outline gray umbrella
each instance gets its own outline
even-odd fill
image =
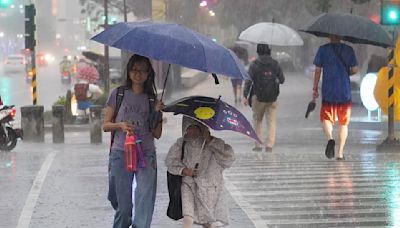
[[[359,16],[351,14],[345,13],[324,13],[315,18],[306,29],[299,30],[305,32],[321,37],[327,37],[331,34],[341,36],[343,40],[348,41],[353,43],[366,44],[387,48],[386,47],[394,46],[393,43],[394,43],[389,34],[379,25],[366,18]]]

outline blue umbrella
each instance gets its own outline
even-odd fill
[[[212,40],[181,25],[170,23],[163,23],[146,20],[138,22],[122,22],[111,26],[102,32],[92,37],[94,41],[120,49],[129,51],[149,58],[163,61],[206,72],[223,74],[234,78],[249,79],[247,72],[242,64],[233,52],[218,44]]]
[[[228,130],[238,132],[252,138],[258,142],[262,143],[259,139],[256,133],[249,122],[243,114],[235,108],[218,98],[219,99],[203,96],[188,96],[175,101],[168,105],[162,110],[165,112],[174,112],[175,115],[180,114],[190,117],[198,121],[215,130]]]

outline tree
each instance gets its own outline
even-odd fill
[[[80,0],[80,3],[83,8],[83,11],[87,13],[91,18],[99,20],[99,16],[102,16],[103,10],[104,0]],[[132,13],[136,16],[140,18],[144,18],[148,17],[147,6],[148,5],[144,4],[146,0],[140,0],[142,1],[134,0],[127,0],[126,2],[127,14]],[[123,14],[124,13],[124,9],[123,0],[108,0],[108,4],[110,12],[111,11],[113,11],[119,14]]]

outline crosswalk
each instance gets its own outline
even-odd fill
[[[277,159],[276,154],[264,155],[263,159],[254,159],[254,156],[240,156],[234,166],[225,172],[226,186],[233,197],[253,222],[256,227],[400,227],[400,156],[396,154],[387,154],[377,155],[372,159],[366,154],[355,155],[343,162],[329,160],[309,154],[302,157],[279,154]]]

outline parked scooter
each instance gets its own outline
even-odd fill
[[[22,129],[14,127],[13,124],[14,118],[16,114],[16,110],[14,105],[10,105],[12,106],[3,106],[0,110],[0,150],[9,151],[15,148],[15,147],[17,143],[17,139],[19,138],[23,139],[23,133]]]

